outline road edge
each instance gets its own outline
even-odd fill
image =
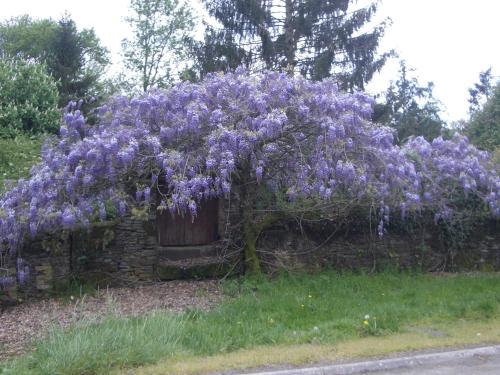
[[[489,356],[500,355],[500,345],[494,345],[467,349],[411,355],[402,357],[375,360],[341,364],[320,366],[273,371],[253,372],[239,373],[242,375],[346,375],[375,372],[376,371],[385,371],[406,368],[421,365],[437,364],[451,360],[469,358],[475,356]]]

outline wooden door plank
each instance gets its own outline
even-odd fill
[[[177,214],[173,215],[168,211],[157,212],[157,223],[159,244],[163,246],[179,246],[202,245],[208,244],[217,240],[218,226],[218,200],[205,201],[201,204],[197,215],[194,219],[188,214],[183,216]]]

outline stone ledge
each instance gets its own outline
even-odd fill
[[[217,255],[217,245],[204,245],[202,246],[158,246],[157,249],[158,255],[160,259],[174,260],[180,260],[201,257],[211,257]]]
[[[201,257],[203,258],[187,259],[172,261],[161,261],[156,267],[156,273],[159,280],[166,281],[180,279],[194,279],[215,278],[224,276],[231,271],[231,265],[220,257]]]

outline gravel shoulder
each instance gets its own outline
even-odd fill
[[[96,295],[72,296],[25,302],[7,309],[0,313],[0,360],[23,353],[34,339],[40,338],[47,334],[49,330],[55,327],[67,327],[83,319],[90,319],[98,321],[109,315],[124,317],[136,316],[155,311],[161,311],[181,312],[190,308],[208,310],[217,304],[221,299],[222,294],[216,279],[206,281],[177,281],[157,283],[131,288],[112,288],[99,291]]]

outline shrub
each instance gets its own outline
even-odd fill
[[[18,60],[0,60],[0,138],[12,138],[22,133],[27,134],[56,133],[60,124],[60,114],[57,108],[58,94],[56,83],[45,71],[44,66],[30,62]]]

